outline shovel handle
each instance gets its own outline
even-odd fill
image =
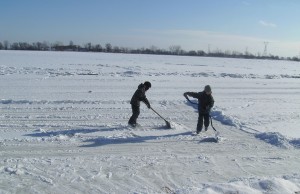
[[[149,108],[153,111],[164,120],[166,121],[166,119],[165,119],[157,112],[151,107]]]

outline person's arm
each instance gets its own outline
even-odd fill
[[[206,108],[206,111],[209,112],[210,112],[211,109],[214,105],[214,100],[212,96],[210,96],[208,104]]]
[[[188,98],[187,97],[189,96],[195,98],[199,98],[199,93],[193,92],[185,92],[184,95],[184,97]]]
[[[145,103],[148,108],[150,108],[151,107],[149,102],[145,94],[145,92],[141,91],[140,90],[139,96],[139,100]]]
[[[151,108],[150,104],[147,98],[146,99],[146,95],[143,101],[147,106],[149,108]]]
[[[211,94],[210,107],[211,109],[214,105],[214,99],[212,95]]]

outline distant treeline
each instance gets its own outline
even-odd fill
[[[118,53],[145,54],[164,55],[192,56],[215,57],[235,58],[256,59],[286,60],[300,61],[300,57],[282,57],[276,56],[269,54],[259,54],[255,55],[249,52],[243,53],[235,51],[223,51],[218,49],[213,51],[205,52],[202,50],[191,50],[187,51],[182,49],[181,46],[177,45],[170,46],[168,50],[159,48],[155,46],[153,46],[146,48],[133,49],[125,47],[113,46],[109,43],[104,45],[98,44],[87,43],[82,46],[76,45],[71,41],[68,45],[64,45],[63,43],[59,42],[54,43],[42,42],[29,43],[25,42],[15,42],[11,44],[7,41],[2,41],[4,43],[0,42],[0,50],[21,50],[44,51],[63,51],[86,52],[95,52]]]

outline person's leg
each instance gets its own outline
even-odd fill
[[[136,106],[132,105],[132,116],[130,118],[128,123],[132,125],[135,125],[138,117],[140,113],[140,110],[139,106]]]
[[[203,114],[204,120],[205,132],[208,128],[210,119],[209,114],[205,114],[204,116]]]
[[[199,114],[198,118],[197,129],[197,133],[200,133],[202,131],[203,121],[203,114]]]

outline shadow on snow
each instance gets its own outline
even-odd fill
[[[174,137],[187,136],[191,136],[193,132],[187,131],[189,132],[183,132],[175,134],[162,135],[140,136],[134,134],[132,130],[130,130],[126,127],[122,126],[117,127],[106,127],[95,129],[74,129],[54,131],[38,131],[34,133],[24,135],[24,136],[39,137],[53,137],[63,135],[67,136],[71,138],[75,136],[76,138],[76,134],[88,134],[97,132],[114,131],[119,131],[123,132],[126,136],[115,136],[117,137],[109,136],[102,136],[98,137],[94,135],[95,136],[85,136],[89,138],[81,141],[88,144],[79,146],[80,147],[94,147],[107,145],[116,144],[142,143],[147,141],[167,138],[175,138],[174,141],[179,141],[181,140]],[[209,137],[199,139],[185,139],[183,140],[198,141],[200,143],[217,142],[215,138]],[[168,130],[164,126],[160,126],[152,129],[156,130]]]
[[[79,147],[94,147],[107,145],[114,144],[123,144],[128,143],[126,144],[137,143],[141,143],[152,140],[156,140],[162,138],[167,138],[183,136],[191,136],[192,134],[192,132],[184,132],[180,133],[167,135],[149,136],[142,136],[126,137],[112,138],[100,137],[86,140],[82,141],[86,143],[91,143],[86,145],[82,145]],[[199,145],[201,143],[218,143],[218,140],[214,137],[204,137],[199,140],[200,139],[187,139],[185,140],[194,141],[198,141]],[[181,138],[180,140],[176,139],[173,140],[176,141],[181,141]]]
[[[181,136],[191,135],[191,132],[184,132],[182,133],[166,135],[160,135],[154,136],[156,135],[150,136],[142,136],[124,137],[113,138],[99,137],[97,138],[84,140],[83,142],[87,143],[91,143],[87,145],[82,145],[79,147],[94,147],[108,145],[113,144],[138,143],[142,143],[147,141],[154,140],[161,138],[168,138],[172,137]]]
[[[100,130],[96,129],[71,129],[69,130],[53,131],[41,132],[33,133],[24,135],[24,136],[39,137],[49,137],[56,136],[60,135],[73,136],[77,133],[83,133],[83,134],[96,132]]]
[[[214,137],[207,137],[202,139],[198,142],[201,143],[218,143],[218,139]]]

